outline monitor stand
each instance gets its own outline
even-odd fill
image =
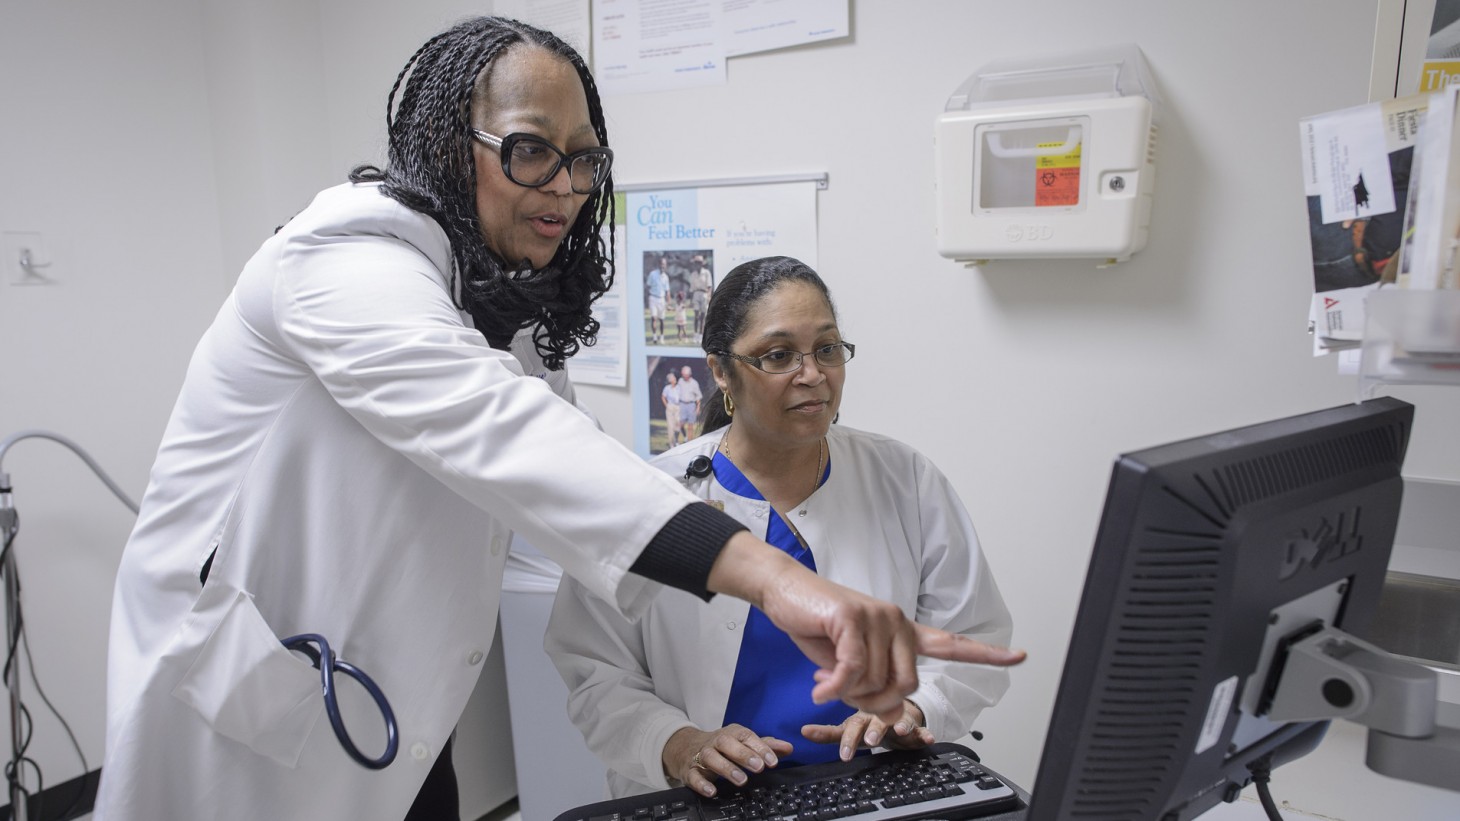
[[[1438,701],[1438,674],[1426,666],[1403,659],[1336,629],[1320,626],[1288,645],[1266,717],[1278,721],[1312,721],[1341,718],[1369,727],[1366,764],[1371,769],[1386,776],[1460,792],[1460,706]]]

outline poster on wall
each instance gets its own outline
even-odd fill
[[[627,356],[626,349],[627,335],[625,297],[626,243],[625,194],[615,194],[614,224],[603,228],[605,249],[612,248],[615,276],[612,287],[593,304],[592,315],[600,324],[595,346],[582,348],[575,356],[568,360],[567,369],[572,380],[577,384],[622,387],[626,386]]]
[[[592,5],[592,28],[595,78],[602,95],[659,91],[724,84],[726,80],[725,47],[722,25],[722,8],[719,0],[665,0],[648,4],[639,0],[596,0]]]
[[[512,18],[549,31],[561,38],[591,64],[591,36],[589,0],[494,0],[493,14]]]
[[[783,254],[817,267],[816,181],[805,181],[653,188],[630,191],[626,199],[626,263],[619,271],[626,283],[630,372],[636,452],[644,456],[660,453],[699,434],[698,419],[714,387],[701,345],[705,309],[720,279],[742,261]]]
[[[727,80],[726,58],[850,36],[849,0],[594,0],[592,7],[592,39],[596,80],[603,95],[649,92],[722,84]],[[514,6],[529,5],[528,0],[512,0]]]
[[[723,9],[727,56],[736,56],[849,36],[849,0],[732,0],[724,3]]]

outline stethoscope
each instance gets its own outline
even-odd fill
[[[370,769],[382,769],[392,763],[398,751],[398,729],[393,711],[384,694],[371,678],[358,668],[337,658],[325,638],[317,634],[307,633],[283,639],[282,644],[288,649],[304,653],[320,671],[326,712],[337,738],[349,756],[359,764]],[[380,758],[370,759],[359,751],[348,734],[338,707],[334,683],[334,671],[340,672],[358,681],[374,700],[385,722],[387,734],[387,746]],[[328,663],[322,663],[327,657]]]

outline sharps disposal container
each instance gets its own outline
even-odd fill
[[[1159,101],[1140,50],[1132,44],[1052,58],[1003,61],[984,66],[959,86],[935,124],[937,243],[941,255],[973,265],[996,260],[1039,258],[1090,258],[1102,266],[1126,260],[1146,245],[1151,212]]]

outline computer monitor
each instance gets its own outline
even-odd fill
[[[1264,717],[1286,646],[1321,626],[1360,632],[1373,615],[1383,585],[1400,509],[1401,472],[1414,408],[1398,399],[1382,398],[1165,445],[1118,457],[1112,476],[1031,801],[1029,821],[1082,818],[1176,821],[1196,817],[1250,784],[1254,763],[1274,767],[1311,751],[1321,740],[1328,721],[1276,722]]]

